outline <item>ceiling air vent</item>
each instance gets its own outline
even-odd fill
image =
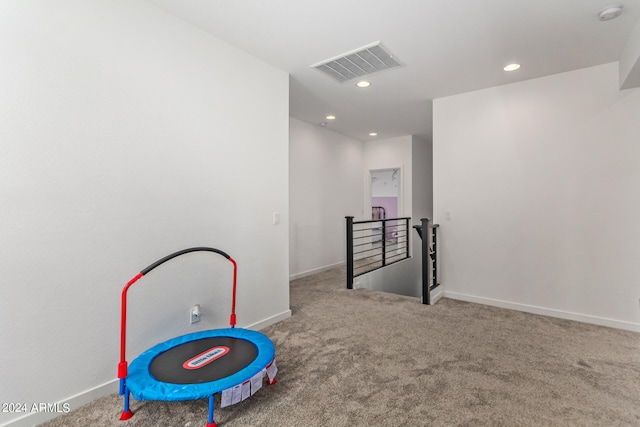
[[[360,78],[381,71],[390,69],[402,65],[378,42],[375,43],[318,63],[311,66],[336,80],[341,83]]]

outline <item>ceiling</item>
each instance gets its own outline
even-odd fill
[[[147,0],[172,14],[290,74],[290,116],[315,124],[327,121],[327,128],[363,141],[374,139],[367,134],[375,131],[380,139],[411,134],[431,139],[432,99],[617,61],[634,27],[640,18],[640,3],[634,0],[621,1],[624,7],[622,15],[613,21],[600,22],[596,13],[616,0],[328,0],[320,1],[284,0]],[[403,66],[368,76],[371,86],[365,89],[357,88],[354,82],[339,83],[309,66],[373,43],[379,40]],[[523,64],[519,71],[503,72],[503,66],[514,62]],[[338,117],[331,121],[324,119],[329,114]]]

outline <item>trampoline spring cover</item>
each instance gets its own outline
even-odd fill
[[[126,386],[136,400],[157,400],[172,401],[191,400],[209,397],[224,390],[245,382],[265,369],[273,360],[275,356],[274,346],[270,339],[260,332],[239,328],[228,328],[222,329],[208,330],[189,334],[174,338],[157,345],[139,355],[129,366],[129,371],[126,380]],[[216,337],[228,337],[248,341],[257,348],[257,356],[247,365],[233,374],[213,381],[196,383],[182,384],[159,381],[151,374],[150,369],[153,360],[161,354],[188,342]]]

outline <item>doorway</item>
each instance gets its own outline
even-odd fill
[[[371,220],[381,219],[397,218],[402,215],[401,200],[401,168],[391,168],[387,169],[370,170]]]

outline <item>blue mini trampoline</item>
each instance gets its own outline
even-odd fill
[[[275,384],[275,373],[268,369],[274,363],[275,357],[274,345],[269,338],[259,332],[235,327],[236,321],[235,309],[237,266],[235,260],[221,250],[205,247],[197,247],[179,251],[161,259],[143,270],[127,283],[122,292],[121,333],[121,350],[118,374],[120,381],[120,395],[124,395],[124,407],[120,420],[129,420],[133,415],[128,403],[131,395],[137,400],[152,400],[179,401],[209,398],[209,410],[207,427],[215,427],[214,414],[214,396],[225,391],[257,378],[261,385],[263,372],[268,371],[268,384]],[[233,286],[230,328],[202,331],[180,336],[161,343],[142,353],[128,365],[125,357],[126,331],[126,313],[127,291],[136,281],[160,265],[178,256],[197,251],[204,251],[216,253],[223,256],[233,264]]]

